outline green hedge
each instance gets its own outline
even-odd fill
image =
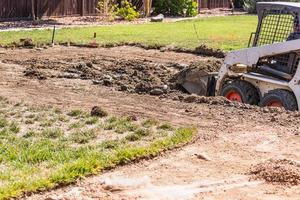
[[[163,14],[169,16],[184,16],[184,15],[189,17],[192,16],[196,16],[198,12],[197,9],[198,9],[198,5],[196,1],[194,0],[156,0],[154,3],[153,8],[154,6],[154,12],[157,14]],[[185,15],[184,12],[184,11],[186,11]]]

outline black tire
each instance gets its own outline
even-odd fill
[[[256,88],[250,83],[246,81],[240,80],[235,80],[226,85],[222,88],[221,95],[225,97],[228,97],[228,94],[233,91],[237,92],[241,97],[242,102],[246,104],[254,105],[258,105],[259,99],[259,94]]]
[[[280,102],[285,109],[287,110],[294,111],[298,110],[298,106],[297,101],[295,95],[291,92],[287,90],[279,89],[277,89],[275,90],[270,91],[266,94],[265,94],[260,103],[260,106],[264,107],[266,106],[270,106],[270,103],[275,101],[276,102]]]

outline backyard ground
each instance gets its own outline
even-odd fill
[[[207,17],[170,23],[159,23],[125,24],[121,24],[110,26],[98,26],[82,27],[60,28],[56,31],[54,43],[74,43],[78,44],[97,43],[101,45],[124,43],[141,43],[145,45],[159,46],[182,47],[193,49],[201,44],[204,44],[210,47],[217,48],[227,51],[246,47],[250,36],[251,32],[255,31],[257,20],[257,16],[253,15],[236,15],[238,16],[216,17]],[[36,30],[0,31],[0,45],[15,46],[11,43],[17,42],[21,39],[28,38],[32,39],[34,44],[40,46],[51,43],[52,37],[53,27],[49,29]],[[96,38],[94,38],[95,32],[96,34]]]
[[[135,47],[122,46],[111,48],[84,48],[55,46],[51,48],[17,49],[0,49],[0,85],[2,101],[1,115],[8,123],[2,123],[2,127],[9,131],[2,131],[0,164],[1,174],[0,194],[5,197],[18,195],[22,192],[34,191],[77,180],[74,184],[63,186],[47,192],[26,193],[23,199],[296,199],[300,199],[300,116],[299,112],[290,112],[279,109],[261,108],[230,102],[220,97],[211,98],[199,97],[187,94],[175,85],[172,79],[177,72],[191,65],[203,65],[213,68],[221,64],[223,59],[184,53],[176,53],[171,51],[147,50]],[[152,160],[142,160],[124,166],[113,167],[120,163],[119,157],[114,157],[112,164],[107,166],[103,160],[108,150],[114,155],[115,150],[121,150],[110,144],[98,142],[115,139],[131,144],[130,148],[140,148],[134,153],[126,151],[121,158],[128,162],[138,156],[157,155],[158,151],[172,148],[190,141],[190,144],[172,151],[166,151]],[[29,146],[34,150],[35,141],[46,142],[40,138],[48,138],[51,154],[42,155],[31,151],[21,154],[13,150],[13,144],[24,150]],[[107,111],[110,116],[117,116],[112,120],[109,116],[96,120],[88,114],[93,106],[98,106]],[[75,136],[86,136],[74,138],[72,128],[77,129],[79,124],[81,128],[93,129],[98,126],[97,133],[76,132]],[[126,130],[118,134],[119,129],[115,122],[125,118]],[[79,148],[82,146],[92,148],[91,155],[84,147],[79,153],[70,147]],[[97,171],[97,175],[78,180],[77,178]],[[62,131],[42,131],[48,126]],[[26,134],[30,128],[39,130],[34,134]],[[153,130],[150,135],[137,129]],[[159,142],[159,148],[145,148],[157,146],[157,140],[170,142]],[[112,167],[100,173],[103,166]],[[40,114],[45,114],[37,118],[27,117]],[[34,171],[26,171],[31,165]],[[115,145],[122,148],[124,143]],[[180,127],[186,127],[184,133]],[[2,152],[11,152],[8,156]],[[58,150],[61,154],[52,153]],[[16,130],[16,122],[20,130]],[[133,123],[136,129],[131,129]],[[61,146],[55,146],[56,142]]]

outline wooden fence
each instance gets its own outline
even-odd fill
[[[98,12],[95,10],[98,0],[35,0],[35,10],[36,16],[40,17],[47,16],[73,16],[94,15]],[[31,0],[0,0],[0,19],[7,18],[31,18]],[[228,8],[230,4],[229,5],[229,0],[198,0],[199,10],[203,9],[224,8]],[[137,8],[139,10],[143,9],[143,0],[130,0]],[[119,3],[120,0],[116,0],[116,3]]]
[[[229,0],[198,0],[199,12],[202,9],[207,9],[224,8],[228,8],[230,7],[230,3]]]
[[[36,16],[40,17],[45,16],[71,16],[88,15],[92,15],[96,14],[96,9],[97,0],[35,0],[35,10]],[[27,18],[31,17],[31,0],[0,0],[0,18]]]

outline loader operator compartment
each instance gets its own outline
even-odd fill
[[[251,43],[253,47],[288,41],[298,39],[300,39],[300,28],[299,24],[300,10],[300,4],[295,3],[277,2],[264,2],[260,3],[257,3],[257,10],[259,23],[258,24],[253,41],[250,36],[249,47]],[[291,80],[297,69],[299,62],[300,56],[300,52],[290,52],[261,58],[257,64],[259,73],[261,73],[281,79],[286,80]]]

